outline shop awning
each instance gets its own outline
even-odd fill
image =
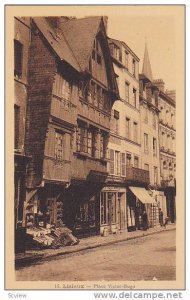
[[[154,201],[152,197],[150,196],[148,192],[145,188],[137,187],[130,186],[129,188],[132,192],[141,202],[145,204],[148,203],[153,203]]]

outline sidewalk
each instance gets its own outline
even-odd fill
[[[26,251],[25,254],[17,254],[15,259],[15,263],[16,267],[20,267],[34,263],[38,261],[46,261],[54,259],[59,256],[66,255],[79,252],[80,251],[87,250],[103,246],[110,245],[116,243],[133,239],[145,236],[152,235],[164,231],[175,230],[176,226],[175,224],[170,224],[165,228],[160,227],[151,228],[146,231],[142,231],[140,230],[131,232],[125,231],[117,234],[113,234],[106,237],[99,236],[95,236],[81,239],[78,245],[62,247],[58,249],[54,249],[34,250]]]

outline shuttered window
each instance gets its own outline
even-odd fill
[[[110,149],[110,174],[114,174],[114,150]]]
[[[121,176],[126,176],[126,157],[125,153],[121,153]]]
[[[20,125],[19,127],[20,121],[20,107],[16,105],[14,105],[14,145],[15,149],[18,149],[19,147],[19,129]]]

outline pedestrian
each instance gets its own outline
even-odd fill
[[[148,228],[148,219],[146,211],[144,209],[142,216],[142,224],[143,230],[147,230]]]
[[[170,218],[166,217],[163,225],[164,227],[165,229],[167,224],[168,226],[169,219]]]
[[[163,217],[163,210],[162,212],[161,208],[159,208],[159,221],[161,228],[164,224]]]

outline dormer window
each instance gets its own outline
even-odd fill
[[[122,60],[122,56],[121,49],[116,45],[112,43],[111,45],[110,43],[110,48],[111,54],[115,59],[121,62]]]

